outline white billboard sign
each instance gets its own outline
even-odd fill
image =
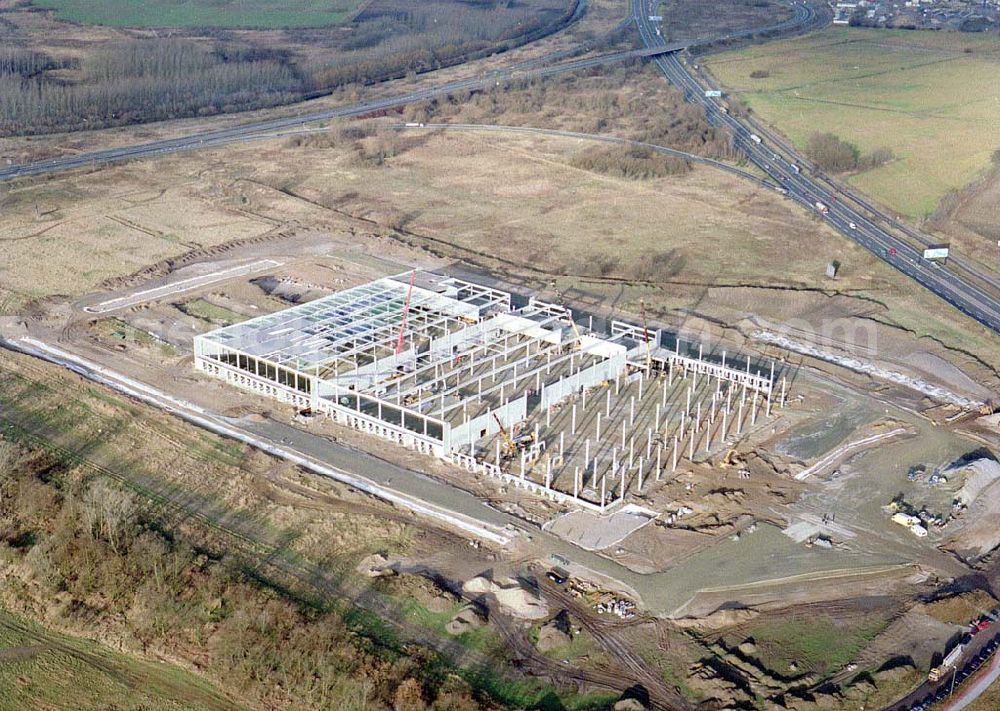
[[[933,248],[928,248],[923,251],[923,259],[928,260],[946,259],[949,255],[949,247],[931,247]]]

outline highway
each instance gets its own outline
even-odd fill
[[[935,241],[894,218],[848,186],[819,170],[803,157],[799,165],[799,169],[808,170],[818,180],[822,182],[841,197],[845,197],[887,227],[898,231],[925,247],[933,245]],[[949,264],[963,271],[986,284],[993,289],[1000,289],[1000,279],[986,274],[957,255],[952,254],[949,258]],[[747,116],[746,121],[755,129],[757,134],[768,139],[770,144],[781,147],[785,153],[794,153],[795,149],[782,137],[763,125],[752,116]],[[700,73],[703,85],[708,82],[704,74]]]
[[[705,88],[689,71],[676,51],[653,56],[653,60],[667,79],[684,93],[688,101],[702,105],[710,122],[731,132],[735,146],[751,161],[786,190],[788,197],[818,214],[817,202],[825,206],[824,220],[835,229],[992,331],[1000,334],[1000,302],[989,278],[976,277],[978,284],[951,269],[923,260],[921,249],[878,224],[887,216],[871,211],[840,191],[833,181],[807,175],[804,160],[787,146],[766,140],[758,133],[759,127],[727,113],[720,99],[705,97]],[[631,12],[645,48],[669,47],[650,18],[657,0],[632,0]],[[794,17],[768,30],[775,31],[809,25],[815,21],[815,11],[809,4],[796,2]],[[719,39],[729,39],[751,31]]]
[[[649,18],[656,0],[631,0],[631,20],[636,24],[644,46],[636,50],[605,54],[543,66],[537,64],[566,55],[564,51],[475,77],[354,104],[172,138],[0,168],[0,181],[46,174],[77,168],[91,168],[116,162],[259,139],[281,131],[320,121],[374,114],[455,92],[480,90],[513,79],[545,77],[650,56],[668,80],[683,91],[688,101],[702,105],[710,122],[732,132],[734,144],[794,200],[813,212],[818,202],[826,207],[823,219],[834,228],[978,322],[1000,334],[1000,301],[995,277],[981,273],[961,259],[951,259],[956,269],[925,261],[921,252],[928,239],[900,224],[851,191],[846,191],[830,178],[814,170],[786,144],[751,119],[739,119],[726,112],[720,99],[704,97],[705,88],[680,59],[678,51],[747,36],[801,31],[820,24],[816,11],[807,2],[795,2],[793,17],[769,27],[749,29],[716,37],[667,43]],[[897,236],[900,231],[910,239]]]
[[[157,156],[262,138],[279,131],[315,122],[335,119],[354,118],[395,109],[414,103],[458,92],[481,90],[498,85],[503,81],[546,77],[593,67],[627,61],[686,48],[684,43],[673,44],[605,54],[529,69],[513,67],[492,71],[480,76],[458,80],[409,92],[314,112],[309,112],[193,134],[175,138],[84,153],[0,168],[0,182],[81,168],[94,168],[117,162]]]
[[[922,248],[929,240],[896,221],[856,194],[839,186],[834,180],[811,168],[789,145],[750,118],[737,118],[724,111],[721,100],[704,97],[705,88],[680,59],[678,51],[747,36],[801,31],[821,24],[815,10],[807,3],[796,1],[792,18],[768,27],[749,29],[717,37],[667,43],[649,18],[655,0],[631,0],[631,20],[636,23],[644,48],[612,53],[541,66],[537,65],[565,55],[566,50],[500,70],[413,91],[314,112],[309,112],[189,135],[0,168],[0,181],[46,174],[77,168],[92,168],[111,163],[264,138],[274,133],[316,122],[375,114],[455,92],[481,90],[512,79],[538,78],[651,56],[666,78],[683,91],[689,101],[703,105],[709,122],[729,130],[737,147],[785,191],[788,197],[814,212],[819,202],[828,210],[822,218],[834,228],[978,322],[1000,334],[1000,292],[996,278],[982,273],[960,258],[952,258],[948,267],[922,259]]]

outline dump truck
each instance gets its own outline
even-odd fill
[[[949,671],[955,667],[957,662],[960,658],[965,648],[965,644],[959,644],[947,654],[938,667],[931,669],[928,675],[929,682],[937,682],[946,675]]]

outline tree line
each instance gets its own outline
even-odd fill
[[[112,44],[83,57],[79,69],[81,80],[76,82],[53,80],[33,72],[18,71],[0,72],[0,134],[7,135],[67,131],[271,106],[293,100],[302,93],[303,82],[290,67],[272,60],[241,62],[229,62],[197,43],[181,39],[127,40]],[[38,66],[38,62],[21,62],[22,67]]]
[[[350,83],[381,81],[408,73],[432,70],[470,58],[504,50],[542,36],[571,18],[577,8],[577,0],[533,0],[529,2],[496,2],[481,0],[465,3],[443,0],[414,3],[385,0],[374,4],[360,16],[353,35],[343,45],[344,52],[333,61],[318,61],[302,68],[316,89],[322,90]]]
[[[292,102],[352,83],[370,83],[441,67],[514,46],[549,32],[571,18],[579,0],[466,0],[431,0],[419,4],[394,0],[375,0],[344,33],[314,32],[316,42],[332,42],[334,49],[305,59],[285,47],[257,46],[253,34],[216,33],[200,37],[155,37],[104,42],[75,58],[60,58],[28,48],[0,49],[0,135],[36,134],[256,109]],[[311,38],[310,31],[297,31],[293,36]],[[73,70],[50,75],[53,69]]]
[[[831,133],[821,133],[817,132],[810,135],[805,148],[805,153],[817,166],[829,172],[840,173],[873,169],[893,160],[895,156],[892,150],[885,147],[877,148],[866,154],[862,154],[857,146]]]

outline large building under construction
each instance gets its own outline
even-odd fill
[[[764,374],[747,363],[715,362],[662,345],[660,331],[612,320],[603,333],[594,330],[592,321],[577,324],[566,307],[533,299],[518,299],[508,292],[433,273],[417,272],[380,279],[278,312],[196,336],[194,346],[196,368],[235,385],[333,418],[338,422],[556,498],[603,509],[676,465],[678,456],[696,457],[756,421],[758,409],[769,415],[774,381],[773,369]]]

